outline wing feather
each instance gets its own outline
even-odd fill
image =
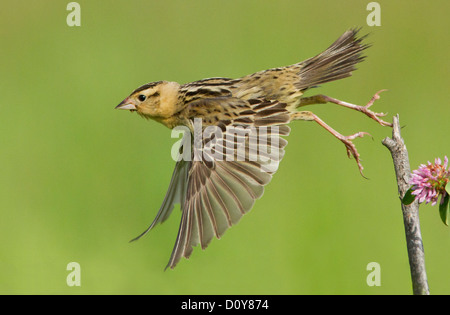
[[[252,99],[247,101],[230,97],[212,98],[212,100],[202,99],[192,106],[197,112],[200,106],[207,107],[209,103],[216,108],[221,108],[224,116],[215,124],[221,130],[220,135],[214,133],[209,135],[199,143],[203,145],[199,160],[178,162],[175,168],[169,188],[159,212],[150,227],[137,238],[147,233],[155,224],[165,221],[172,211],[174,203],[182,202],[182,216],[176,241],[167,267],[174,268],[182,257],[189,258],[195,246],[199,244],[204,250],[215,237],[220,239],[228,228],[236,224],[253,206],[256,200],[263,195],[264,188],[270,181],[284,155],[284,151],[287,141],[280,137],[289,135],[291,129],[286,125],[291,118],[285,104],[269,100]],[[265,168],[267,159],[274,164],[272,168]],[[264,142],[260,136],[264,131],[268,137]],[[204,127],[211,124],[211,119],[204,120]],[[253,144],[258,144],[259,151],[252,148]],[[246,132],[235,132],[239,127]]]
[[[188,174],[190,167],[191,162],[189,161],[181,160],[176,163],[175,167],[169,186],[168,190],[161,206],[155,218],[151,224],[146,230],[136,237],[129,242],[137,240],[149,232],[153,227],[159,223],[163,223],[170,215],[174,207],[174,205],[178,203],[183,204],[186,194],[187,182],[188,178]]]

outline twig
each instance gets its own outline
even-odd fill
[[[419,206],[417,201],[407,205],[401,204],[405,229],[412,284],[414,295],[430,295],[427,279],[425,264],[424,251],[420,229],[419,212]],[[382,141],[383,145],[387,147],[391,153],[393,159],[398,187],[398,192],[401,200],[410,186],[409,184],[411,173],[407,149],[401,136],[400,132],[399,115],[393,117],[393,130],[392,139],[386,138]]]

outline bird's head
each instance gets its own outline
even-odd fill
[[[114,108],[134,111],[146,118],[151,118],[157,120],[162,120],[171,116],[176,112],[176,110],[178,99],[179,84],[175,82],[161,81],[146,84],[135,90],[117,106]]]

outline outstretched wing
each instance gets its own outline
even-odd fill
[[[228,228],[237,223],[245,213],[251,209],[256,199],[262,196],[265,185],[269,183],[283,156],[287,141],[280,137],[289,135],[290,129],[286,124],[291,120],[285,104],[276,101],[256,100],[243,101],[235,98],[199,99],[196,104],[190,104],[194,115],[200,110],[208,110],[208,106],[221,109],[220,119],[216,122],[207,117],[203,121],[203,137],[200,148],[194,140],[193,161],[187,162],[190,166],[187,177],[187,187],[182,208],[182,217],[175,245],[167,267],[174,268],[182,257],[189,258],[195,245],[200,244],[204,250],[213,238],[220,238]],[[160,211],[152,226],[166,218],[171,211]],[[216,130],[206,133],[207,126],[216,126]]]
[[[185,200],[187,185],[188,177],[188,173],[191,166],[191,162],[189,161],[181,160],[176,163],[174,171],[170,182],[169,187],[162,204],[155,218],[149,227],[142,233],[138,236],[131,240],[130,242],[137,240],[146,234],[156,225],[165,221],[171,214],[175,204],[184,204]]]

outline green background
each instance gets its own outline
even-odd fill
[[[366,23],[368,1],[219,1],[81,1],[81,27],[69,27],[66,23],[68,1],[2,1],[0,13],[0,166],[0,293],[7,294],[408,294],[412,292],[402,218],[391,157],[380,141],[391,134],[390,128],[380,126],[361,114],[332,104],[308,107],[337,130],[346,135],[365,130],[374,136],[354,140],[362,157],[367,180],[361,177],[354,161],[347,158],[344,146],[315,123],[293,122],[286,155],[277,174],[251,212],[206,250],[196,249],[189,260],[183,259],[174,270],[163,271],[171,252],[179,225],[180,211],[176,209],[169,220],[135,243],[127,243],[146,228],[153,219],[164,197],[174,164],[169,155],[174,141],[165,126],[113,108],[134,89],[148,81],[169,80],[183,83],[214,76],[237,77],[268,68],[295,63],[321,52],[348,28],[362,26],[373,46],[367,52],[368,57],[351,78],[327,84],[307,94],[321,93],[353,103],[364,104],[380,89],[388,89],[374,107],[376,111],[389,112],[388,120],[399,112],[412,169],[427,161],[450,154],[448,142],[450,110],[448,92],[450,82],[448,1],[381,1],[381,27],[369,27]],[[442,224],[436,207],[422,204],[420,212],[430,291],[435,294],[450,294],[450,229]],[[73,260],[81,265],[81,287],[68,287],[66,265]],[[381,267],[381,287],[369,287],[366,282],[368,262],[378,262]]]

